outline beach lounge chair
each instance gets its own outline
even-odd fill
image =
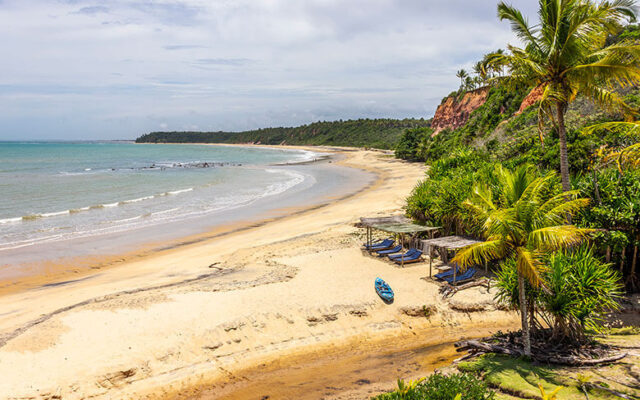
[[[401,250],[402,252],[402,246],[400,245],[399,245],[387,250],[380,250],[376,251],[379,256],[382,257],[386,255],[387,255],[400,252]]]
[[[422,251],[418,250],[417,250],[408,256],[404,255],[393,260],[395,263],[403,265],[406,264],[422,261]]]
[[[394,240],[390,239],[384,239],[383,241],[370,245],[364,244],[363,247],[368,250],[372,251],[381,250],[387,249],[393,246],[394,242]]]
[[[413,248],[402,254],[392,254],[388,255],[388,258],[391,260],[402,257],[409,257],[413,255],[415,253],[420,251],[418,249]]]
[[[461,272],[458,266],[456,264],[454,267],[450,269],[440,273],[433,275],[437,279],[443,280],[446,278],[454,275],[454,270],[457,275],[461,274]]]
[[[454,280],[454,276],[452,275],[443,279],[451,285],[455,285],[472,280],[474,275],[475,275],[476,271],[474,268],[470,268],[460,275],[455,276],[455,282]]]

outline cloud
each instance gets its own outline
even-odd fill
[[[459,86],[454,71],[470,67],[481,55],[515,41],[508,24],[496,19],[496,0],[305,0],[112,0],[106,3],[98,0],[45,1],[0,0],[0,36],[0,50],[5,57],[0,65],[0,139],[54,137],[63,138],[132,138],[163,124],[176,128],[193,125],[212,130],[237,130],[271,126],[289,126],[312,121],[366,117],[431,117],[441,98]],[[533,19],[535,2],[516,0],[512,2]]]
[[[86,6],[88,7],[83,7],[76,11],[75,12],[76,14],[93,15],[104,13],[108,13],[109,11],[110,10],[106,7],[102,6]]]
[[[162,47],[166,50],[183,50],[200,49],[207,48],[207,46],[199,45],[188,45],[182,44],[184,45],[166,45]]]
[[[251,62],[252,60],[244,58],[202,58],[204,59],[199,59],[195,61],[196,64],[207,65],[214,65],[235,66],[239,66],[244,65]]]

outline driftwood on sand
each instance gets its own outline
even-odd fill
[[[626,357],[628,353],[620,353],[598,358],[586,358],[573,355],[562,355],[549,352],[536,352],[532,357],[535,361],[552,364],[557,364],[573,366],[588,366],[612,363]],[[471,357],[480,353],[493,353],[504,354],[516,357],[524,355],[523,351],[517,347],[507,342],[500,342],[496,344],[475,340],[468,340],[455,343],[456,352],[469,351]]]
[[[473,287],[480,286],[485,286],[489,287],[489,280],[485,278],[481,279],[457,286],[455,286],[448,284],[445,285],[440,288],[440,292],[443,296],[443,298],[451,297],[459,291]]]

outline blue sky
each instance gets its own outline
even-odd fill
[[[455,70],[469,67],[485,53],[515,41],[508,24],[497,20],[495,0],[164,0],[150,1],[116,0],[109,1],[61,0],[0,0],[0,140],[49,139],[131,139],[153,130],[241,130],[272,126],[292,126],[325,119],[431,117],[442,97],[458,87]],[[536,1],[513,0],[513,4],[533,16]]]

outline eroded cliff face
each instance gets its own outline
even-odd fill
[[[486,102],[490,87],[486,87],[465,93],[459,101],[454,97],[447,97],[438,107],[432,121],[431,126],[434,130],[434,135],[445,129],[456,129],[464,125],[468,120],[471,113]]]
[[[541,100],[544,88],[539,86],[531,90],[531,91],[523,100],[518,110],[514,115],[519,115],[527,108]]]

